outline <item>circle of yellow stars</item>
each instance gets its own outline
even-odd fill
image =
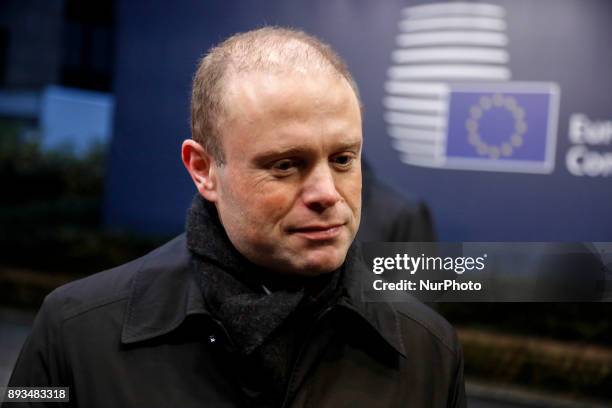
[[[520,147],[523,143],[523,136],[527,130],[527,125],[525,121],[525,110],[521,108],[513,97],[497,93],[490,96],[482,96],[477,104],[470,107],[469,117],[466,121],[466,128],[468,132],[468,142],[475,147],[479,155],[486,156],[497,160],[500,156],[507,157],[511,156],[516,148]],[[499,145],[495,145],[489,144],[482,140],[479,130],[479,122],[485,113],[493,109],[503,109],[507,110],[513,115],[514,123],[514,129],[510,138]]]

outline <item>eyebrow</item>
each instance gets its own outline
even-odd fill
[[[254,162],[259,163],[263,163],[282,157],[297,156],[305,153],[309,153],[312,149],[301,146],[297,146],[293,147],[272,149],[256,155],[253,159]],[[334,151],[340,152],[341,151],[355,151],[360,149],[362,144],[362,140],[351,140],[339,143],[334,146]]]
[[[345,142],[339,143],[336,150],[357,150],[361,148],[362,144],[362,139],[356,140],[349,140]]]

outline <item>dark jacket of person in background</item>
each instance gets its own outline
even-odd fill
[[[427,205],[421,201],[406,198],[385,185],[377,178],[368,162],[363,159],[362,166],[363,187],[362,192],[362,216],[359,230],[356,239],[362,242],[435,242],[436,238],[432,217]]]

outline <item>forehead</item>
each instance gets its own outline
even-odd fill
[[[352,89],[346,80],[338,74],[321,71],[310,72],[296,69],[285,72],[252,72],[232,75],[226,83],[224,99],[226,110],[231,118],[245,119],[245,114],[252,116],[268,113],[285,114],[293,117],[297,114],[315,114],[319,112],[341,111],[354,104],[358,107],[358,101]]]
[[[305,73],[301,72],[279,73],[264,73],[256,72],[237,76],[228,81],[225,94],[226,118],[223,145],[228,147],[236,142],[243,143],[253,142],[249,147],[253,150],[273,144],[279,147],[297,143],[340,142],[361,140],[361,114],[358,101],[353,90],[343,77],[326,73]]]

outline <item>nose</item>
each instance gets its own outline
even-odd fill
[[[305,181],[303,192],[303,200],[305,205],[309,208],[317,212],[321,212],[330,207],[334,206],[341,198],[336,188],[333,171],[327,163],[315,167],[308,176]]]

